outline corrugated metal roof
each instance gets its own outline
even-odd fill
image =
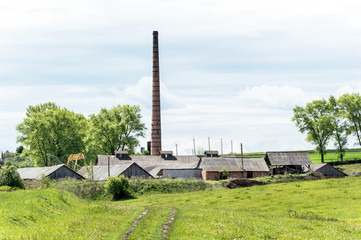
[[[104,181],[108,179],[109,178],[108,169],[108,165],[101,165],[99,166],[93,166],[93,180],[98,181]],[[124,164],[110,165],[109,164],[110,176],[115,177],[116,177],[122,174],[126,169],[130,167],[133,163],[122,163]],[[85,166],[78,171],[78,173],[83,175],[84,176],[89,177],[88,174],[89,176]]]
[[[109,162],[111,165],[116,164],[129,163],[136,162],[140,167],[145,168],[153,166],[173,166],[171,165],[178,166],[183,165],[187,168],[195,168],[197,167],[200,160],[200,158],[196,156],[174,156],[175,160],[170,160],[164,159],[160,156],[140,155],[138,155],[130,156],[130,160],[120,160],[114,156],[112,155],[98,155],[97,158],[97,164],[95,165],[107,165],[108,163],[108,156],[109,158]]]
[[[175,156],[170,160],[164,159],[160,156],[142,155],[133,155],[129,156],[131,160],[120,160],[112,155],[97,155],[97,166],[104,165],[108,165],[108,156],[109,158],[109,164],[111,165],[126,164],[130,164],[134,162],[136,163],[154,177],[157,178],[160,170],[165,169],[194,169],[198,167],[201,158],[192,155],[188,156]]]
[[[226,169],[229,171],[244,171],[244,169],[242,169],[240,164],[237,160],[236,158],[230,158],[212,157],[202,157],[202,161],[199,167],[206,171],[221,171],[222,169]]]
[[[65,164],[59,164],[61,165],[57,165],[48,167],[35,167],[21,168],[17,169],[17,171],[22,179],[35,179],[40,180],[42,175],[48,176],[59,169],[63,167],[65,167],[69,170],[79,175],[79,174],[74,171],[66,166]],[[80,174],[81,178],[84,178],[81,176]]]
[[[281,165],[311,165],[312,163],[308,152],[267,152],[266,155],[266,161],[270,163],[270,165],[276,165],[274,166]]]
[[[243,168],[242,166],[242,162],[241,158],[232,158],[226,157],[228,158],[218,157],[203,157],[200,166],[203,170],[212,171],[221,171],[222,169],[226,169],[229,171],[255,171],[268,172],[269,170],[268,166],[263,158],[244,158],[243,161]]]
[[[251,171],[256,172],[254,171],[268,172],[269,170],[269,169],[264,158],[243,158],[243,166],[246,171]],[[242,160],[239,158],[237,158],[241,165],[242,167]]]

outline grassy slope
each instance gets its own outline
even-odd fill
[[[144,208],[135,206],[131,206],[123,207],[121,203],[91,202],[80,200],[72,194],[52,189],[32,191],[26,191],[20,190],[12,192],[0,192],[1,205],[0,206],[0,239],[111,239],[125,234],[136,217],[142,212]]]
[[[361,163],[357,163],[353,164],[348,164],[336,166],[339,169],[345,173],[350,176],[361,176]]]
[[[361,202],[361,178],[355,178],[351,178],[285,183],[234,189],[219,189],[177,194],[155,194],[131,200],[116,202],[88,202],[77,199],[74,195],[50,189],[35,191],[18,191],[6,193],[0,192],[1,205],[0,210],[0,239],[8,238],[13,239],[74,239],[119,239],[129,230],[131,222],[146,208],[150,209],[148,213],[139,224],[129,239],[161,239],[163,226],[173,209],[177,209],[177,214],[168,234],[168,239],[359,239],[361,235],[361,214],[359,210]]]
[[[150,209],[156,209],[160,207],[164,209],[175,208],[177,212],[175,220],[169,232],[169,239],[280,239],[358,239],[361,235],[361,212],[357,210],[361,203],[360,178],[348,178],[344,179],[333,179],[257,186],[232,190],[220,190],[179,194],[154,195],[124,202],[128,206],[146,206]],[[145,235],[138,235],[134,231],[133,239],[143,239]],[[150,230],[152,221],[147,221]],[[152,232],[160,232],[161,228],[156,229]],[[154,221],[158,221],[158,218],[154,217]]]

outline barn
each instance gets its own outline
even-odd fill
[[[268,166],[263,158],[243,158],[243,162],[240,158],[233,157],[235,158],[225,157],[202,157],[202,161],[199,168],[202,168],[202,178],[205,180],[215,180],[220,178],[220,173],[223,169],[227,169],[229,173],[229,178],[251,178],[267,176],[271,173],[270,172]]]
[[[202,157],[202,161],[201,162],[200,167],[202,170],[202,179],[205,180],[217,180],[220,178],[220,174],[223,169],[227,169],[229,174],[228,177],[231,178],[241,178],[246,177],[246,172],[241,166],[240,162],[235,158],[210,157]]]
[[[243,165],[241,159],[237,158],[237,159],[241,164],[246,172],[246,177],[249,178],[262,177],[270,175],[270,170],[265,161],[264,158],[243,158]]]
[[[92,166],[92,173],[89,173],[86,168],[86,167],[81,168],[78,172],[80,174],[92,180],[99,181],[105,181],[109,179],[109,177],[116,177],[120,175],[123,175],[128,178],[153,178],[149,173],[137,164],[133,162],[134,163],[121,163],[114,165],[104,165]]]
[[[344,177],[348,175],[341,171],[326,163],[322,164],[314,164],[310,166],[312,172],[318,172],[325,176],[330,177]]]
[[[309,156],[309,152],[267,152],[265,158],[266,162],[269,166],[272,174],[282,174],[299,172],[303,172],[303,168],[309,169],[312,162]]]
[[[48,167],[35,167],[21,168],[17,169],[17,171],[22,179],[27,180],[33,179],[38,180],[40,180],[42,176],[43,175],[52,179],[73,178],[80,180],[85,178],[84,177],[71,169],[64,164],[59,164],[61,165],[57,165]]]

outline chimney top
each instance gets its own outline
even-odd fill
[[[153,31],[153,35],[156,36],[158,35],[158,31]]]

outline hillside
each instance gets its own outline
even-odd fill
[[[145,195],[137,199],[115,202],[85,202],[68,193],[55,190],[0,192],[0,197],[2,201],[0,220],[0,238],[24,239],[122,239],[138,215],[145,213],[128,239],[162,239],[162,235],[167,234],[167,239],[312,239],[358,239],[361,234],[361,213],[357,210],[361,203],[361,179],[351,177],[343,179],[333,179],[275,184],[235,189],[218,189],[179,194],[163,194]],[[172,223],[168,222],[173,214],[175,219]]]

